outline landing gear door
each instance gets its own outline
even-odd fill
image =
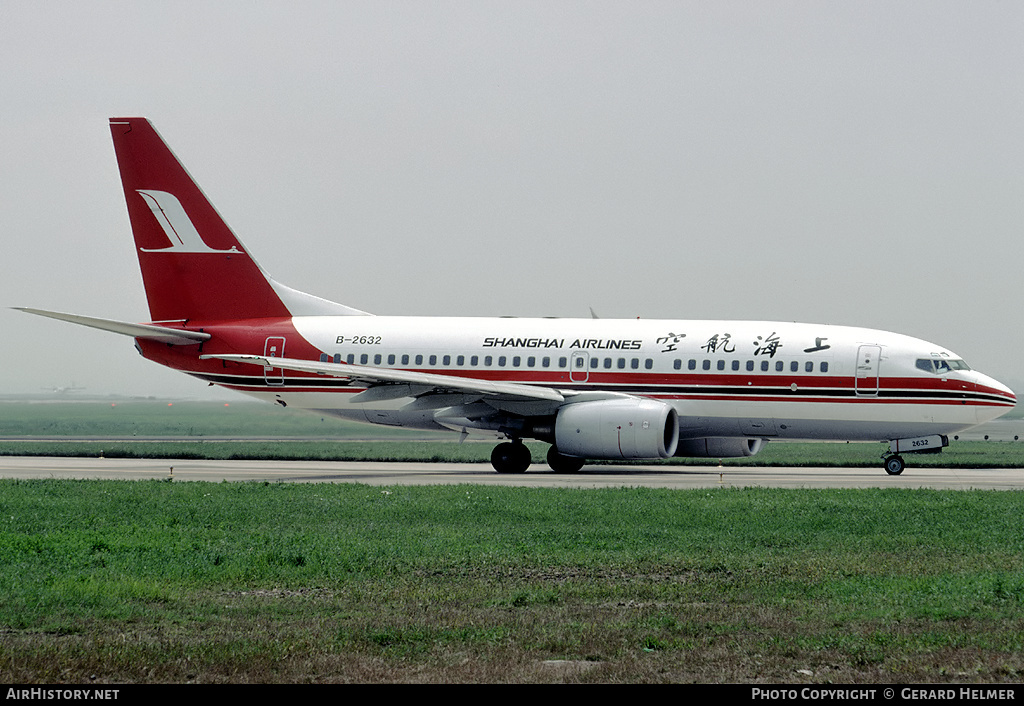
[[[855,384],[856,395],[864,396],[877,396],[879,389],[879,372],[881,353],[881,347],[877,345],[861,345],[858,349],[858,355],[856,367]]]
[[[269,358],[272,357],[284,357],[285,337],[268,337],[265,342],[265,347],[264,356]],[[265,382],[269,385],[284,385],[284,370],[280,368],[264,367],[264,372]]]

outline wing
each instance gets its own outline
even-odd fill
[[[566,401],[565,394],[553,388],[513,383],[495,382],[460,376],[436,374],[344,364],[254,355],[225,355],[210,354],[202,355],[201,359],[216,359],[330,376],[348,379],[367,384],[368,390],[353,397],[352,402],[365,402],[406,396],[417,397],[427,394],[466,394],[478,396],[482,399],[492,398],[497,399],[547,402],[556,407]],[[395,386],[392,390],[379,386]]]

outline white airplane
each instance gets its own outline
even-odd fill
[[[655,459],[682,456],[723,458],[755,455],[770,439],[890,441],[883,465],[890,475],[904,471],[903,453],[942,451],[949,435],[1000,416],[1015,406],[1015,394],[1005,385],[968,367],[958,355],[938,345],[896,333],[840,326],[759,321],[464,318],[375,316],[280,285],[260,268],[145,118],[112,118],[110,125],[151,316],[149,323],[130,323],[34,309],[24,311],[131,336],[142,356],[208,382],[286,406],[372,423],[495,435],[508,440],[496,446],[490,460],[499,473],[523,473],[532,462],[523,438],[551,443],[546,462],[555,472],[577,472],[588,459]]]

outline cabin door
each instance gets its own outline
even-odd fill
[[[877,395],[879,390],[879,372],[881,353],[881,347],[877,345],[861,345],[858,349],[858,356],[855,371],[855,386],[856,394],[861,396],[870,395]]]
[[[285,337],[268,337],[265,342],[265,347],[264,356],[269,358],[276,357],[284,357]],[[269,385],[284,385],[284,369],[264,366],[264,372],[265,382]]]
[[[572,382],[587,382],[589,375],[589,355],[583,351],[574,351],[570,358],[570,365],[569,380]]]

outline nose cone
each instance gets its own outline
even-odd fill
[[[989,376],[974,371],[976,389],[980,399],[984,400],[988,405],[979,409],[979,421],[987,421],[999,417],[1013,409],[1016,403],[1016,395],[1009,387]]]

